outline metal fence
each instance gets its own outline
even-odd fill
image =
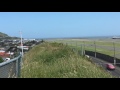
[[[86,40],[78,39],[59,39],[57,40],[50,40],[53,42],[57,42],[62,43],[66,45],[68,45],[72,48],[74,48],[78,50],[80,50],[80,54],[85,55],[86,53],[85,54],[86,49],[88,51],[94,52],[94,57],[98,58],[99,57],[101,56],[97,54],[99,54],[99,53],[111,56],[112,58],[113,56],[112,62],[113,60],[114,64],[119,63],[115,61],[118,59],[120,59],[120,40],[106,39],[108,40],[96,40],[92,39],[94,40],[91,40],[87,39],[89,40],[85,39]]]
[[[100,44],[96,44],[95,40],[94,43],[88,44],[84,44],[84,47],[87,47],[83,50],[88,50],[92,52],[94,52],[94,57],[97,58],[104,58],[105,60],[109,59],[109,62],[111,58],[111,63],[112,61],[115,65],[117,63],[116,60],[119,59],[120,59],[120,54],[119,56],[120,52],[119,54],[120,50],[119,43],[111,42],[108,43],[110,44],[105,45],[104,42],[102,46],[102,44],[98,45]]]
[[[19,78],[20,76],[21,65],[22,55],[20,54],[19,56],[13,59],[9,60],[5,62],[0,63],[0,78]]]

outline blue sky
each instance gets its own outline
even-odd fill
[[[22,34],[23,38],[49,38],[68,37],[79,37],[98,36],[111,36],[120,35],[120,12],[0,12],[0,32],[2,32],[7,34],[10,36],[15,36],[20,37],[19,31],[22,31]]]

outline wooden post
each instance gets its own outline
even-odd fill
[[[85,54],[85,41],[83,41],[84,47],[84,56]]]
[[[94,40],[95,50],[95,59],[96,57],[96,44]]]
[[[116,65],[116,61],[115,54],[115,43],[113,42],[114,54],[114,65]]]
[[[81,56],[83,56],[83,48],[81,44]]]
[[[78,51],[77,42],[76,40],[76,51]]]
[[[77,40],[76,42],[76,48],[77,46]]]

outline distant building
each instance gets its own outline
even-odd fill
[[[29,50],[29,46],[24,46],[20,45],[18,46],[17,47],[17,48],[22,49],[23,47],[23,50]]]
[[[0,51],[4,51],[6,49],[4,48],[0,48]]]
[[[10,55],[14,55],[14,52],[9,52],[11,51],[7,52],[3,51],[5,50],[0,50],[0,57],[6,58],[12,56]]]
[[[111,38],[113,39],[120,39],[120,37],[115,36],[113,37]]]
[[[37,39],[29,39],[29,41],[32,41]]]
[[[5,58],[10,57],[10,54],[5,52],[5,51],[0,50],[0,57]]]

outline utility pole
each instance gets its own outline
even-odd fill
[[[20,31],[21,40],[21,44],[22,54],[22,58],[23,56],[23,48],[22,37],[22,32]]]

